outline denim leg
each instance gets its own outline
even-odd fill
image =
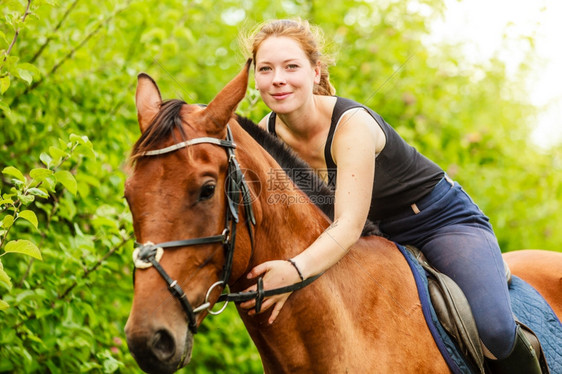
[[[516,326],[513,318],[506,281],[503,262],[497,240],[491,231],[478,225],[457,224],[443,227],[432,234],[420,249],[434,267],[454,280],[464,292],[469,302],[482,340],[485,346],[499,359],[504,358],[510,353],[515,337]]]
[[[434,267],[454,280],[464,292],[470,304],[481,339],[494,356],[500,359],[507,356],[514,344],[516,327],[512,313],[501,252],[489,221],[459,184],[449,188],[446,184],[438,184],[430,194],[420,202],[420,206],[424,205],[420,213],[403,218],[382,220],[379,224],[381,229],[392,240],[405,245],[410,244],[415,246],[423,252]]]

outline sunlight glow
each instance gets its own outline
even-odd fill
[[[517,73],[517,67],[523,60],[531,42],[535,45],[535,61],[531,61],[531,73],[527,81],[528,101],[540,109],[535,128],[530,137],[536,145],[546,148],[562,143],[562,54],[560,46],[562,2],[555,0],[526,1],[522,0],[473,0],[467,1],[445,0],[447,8],[443,19],[435,21],[431,28],[431,35],[426,42],[430,46],[444,42],[453,44],[459,42],[463,43],[462,56],[468,63],[481,64],[495,56],[505,63],[508,74],[513,75]]]

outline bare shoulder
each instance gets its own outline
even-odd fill
[[[345,112],[341,118],[340,122],[338,126],[337,131],[354,131],[352,130],[360,131],[364,131],[368,129],[374,130],[378,127],[380,127],[372,116],[368,113],[366,109],[362,108],[354,108]]]
[[[272,113],[269,113],[259,121],[258,126],[265,130],[267,130],[269,118],[271,114]]]
[[[334,135],[334,143],[342,142],[347,143],[354,143],[360,141],[365,141],[373,146],[378,154],[383,149],[386,142],[386,138],[382,129],[376,120],[363,108],[355,108],[344,113]]]

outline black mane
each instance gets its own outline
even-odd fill
[[[237,121],[246,132],[251,136],[276,160],[297,186],[302,189],[320,209],[332,220],[334,216],[334,191],[320,179],[311,167],[281,141],[257,125],[249,119],[244,117],[238,116]],[[381,235],[377,226],[372,222],[367,220],[362,232],[362,236]],[[295,173],[292,171],[298,171],[299,178],[295,178]]]

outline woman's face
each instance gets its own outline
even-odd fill
[[[298,42],[288,37],[270,37],[263,41],[257,51],[255,64],[256,68],[255,75],[256,86],[265,104],[273,111],[279,114],[287,114],[299,109],[313,94],[314,84],[320,82],[320,68],[312,66],[308,58]]]

